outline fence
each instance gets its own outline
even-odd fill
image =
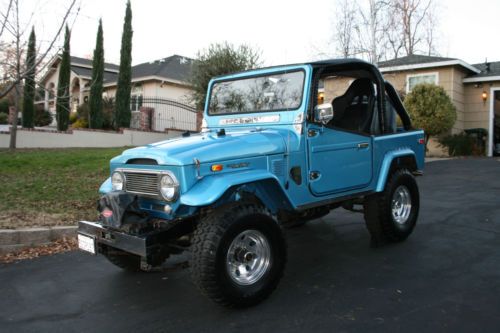
[[[166,129],[171,129],[195,131],[197,130],[197,110],[191,106],[180,101],[154,97],[139,97],[130,101],[133,103],[132,110],[137,110],[141,107],[146,107],[154,109],[153,113],[151,116],[151,129],[157,131],[163,131]]]
[[[170,130],[167,132],[161,132],[141,131],[125,129],[120,132],[98,130],[80,129],[76,129],[65,132],[61,132],[46,130],[30,130],[18,128],[17,137],[17,148],[58,148],[81,147],[113,147],[138,146],[156,142],[175,137],[180,136],[183,131]],[[0,131],[0,148],[8,148],[10,141],[10,133],[6,131]]]

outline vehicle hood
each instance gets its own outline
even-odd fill
[[[201,163],[213,162],[262,155],[285,153],[285,142],[283,134],[277,131],[271,130],[263,130],[261,131],[247,131],[229,132],[224,135],[218,136],[215,132],[211,132],[176,138],[124,151],[119,158],[121,163],[126,163],[128,159],[137,158],[145,158],[154,159],[161,165],[186,165],[193,164],[196,157]]]

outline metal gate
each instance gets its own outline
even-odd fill
[[[167,129],[171,129],[195,131],[197,130],[197,110],[193,107],[180,101],[153,97],[142,97],[141,106],[153,108],[154,109],[152,117],[152,129],[156,131],[163,131]]]

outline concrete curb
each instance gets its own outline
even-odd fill
[[[71,237],[76,235],[77,226],[56,226],[54,227],[41,227],[33,228],[11,229],[0,229],[0,254],[6,253],[34,246],[46,244],[64,237]]]

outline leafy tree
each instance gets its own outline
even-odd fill
[[[89,100],[90,114],[89,124],[90,128],[98,129],[102,128],[103,123],[102,108],[103,77],[104,71],[104,61],[103,38],[102,21],[100,18],[96,40],[96,45],[94,50],[92,68],[92,76]]]
[[[442,87],[432,84],[418,84],[413,89],[405,98],[404,104],[412,120],[413,124],[416,128],[422,128],[425,132],[425,141],[426,147],[430,136],[434,136],[447,133],[452,127],[457,117],[455,108],[446,92]]]
[[[193,65],[190,78],[190,82],[194,91],[191,97],[195,103],[198,110],[203,110],[205,105],[206,96],[209,82],[212,77],[225,74],[252,69],[261,65],[260,57],[260,53],[254,50],[250,46],[244,45],[236,46],[227,42],[212,44],[205,50],[199,51]]]
[[[66,131],[68,127],[69,123],[70,99],[70,32],[68,26],[66,25],[64,45],[63,50],[59,72],[57,92],[56,109],[57,125],[58,131]]]
[[[27,72],[24,81],[23,105],[22,126],[26,128],[34,128],[35,105],[34,107],[35,89],[35,83],[36,61],[36,39],[35,32],[33,27],[29,37],[28,47],[26,60],[26,64]]]
[[[132,59],[131,55],[132,47],[132,37],[133,33],[132,26],[132,14],[130,1],[127,1],[126,11],[123,28],[120,57],[120,65],[117,86],[115,110],[115,119],[117,128],[124,127],[128,128],[130,126],[131,114],[130,104],[131,84],[131,67]]]

